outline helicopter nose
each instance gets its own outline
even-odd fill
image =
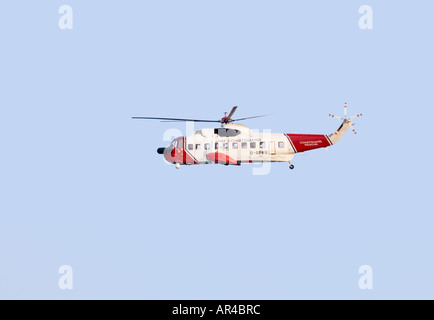
[[[163,147],[161,147],[157,149],[157,153],[160,154],[164,154],[165,148]]]

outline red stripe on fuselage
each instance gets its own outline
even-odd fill
[[[187,138],[183,137],[183,149],[182,147],[183,162],[181,163],[186,164],[199,164],[199,162],[195,159],[193,155],[189,154],[191,153],[186,150],[186,139]]]
[[[296,152],[302,152],[314,149],[327,147],[331,145],[331,144],[325,135],[319,134],[285,134],[288,138],[293,146]]]

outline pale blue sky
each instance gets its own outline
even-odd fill
[[[431,205],[432,164],[431,122],[433,118],[433,4],[425,1],[266,1],[3,1],[0,5],[1,62],[0,75],[0,219],[0,298],[53,299],[124,299],[262,299],[323,298],[327,299],[434,298],[433,217]],[[350,114],[364,113],[356,122],[357,136],[349,132],[336,146],[295,156],[292,172],[286,164],[274,164],[269,175],[252,176],[252,165],[237,167],[215,165],[175,168],[164,163],[156,149],[167,144],[162,137],[167,128],[186,129],[182,124],[130,120],[133,115],[208,118],[218,118],[238,104],[237,117],[271,113],[269,117],[244,122],[253,129],[270,129],[274,132],[330,133],[340,125],[327,114],[342,115],[344,102],[348,102]],[[74,11],[73,31],[58,29],[58,7],[68,3]],[[72,266],[74,290],[59,290],[57,268],[64,264]],[[373,6],[374,30],[359,30],[359,6],[366,4]],[[374,273],[374,290],[359,290],[359,266],[371,265]]]

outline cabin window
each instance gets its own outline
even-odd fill
[[[188,150],[193,150],[193,144],[188,144]]]
[[[260,142],[259,144],[260,148],[265,148],[266,147],[266,143],[264,142]]]
[[[228,149],[229,145],[228,143],[223,143],[223,149]]]
[[[201,144],[196,144],[195,148],[196,150],[200,150]]]
[[[284,142],[280,141],[279,143],[278,141],[278,147],[280,148],[284,148]]]
[[[256,142],[250,142],[250,148],[256,148]]]
[[[218,150],[219,148],[219,144],[217,143],[215,143],[215,150]]]
[[[237,149],[238,147],[238,143],[237,142],[233,142],[232,147],[233,149]]]
[[[242,142],[241,145],[242,150],[243,149],[247,149],[247,142]]]
[[[204,145],[204,149],[207,150],[211,149],[210,148],[210,144],[209,143],[205,143]]]

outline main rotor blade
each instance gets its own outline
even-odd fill
[[[233,121],[237,121],[250,119],[262,117],[268,116],[271,114],[265,114],[267,115],[263,115],[248,117],[236,119],[233,119]]]
[[[166,120],[163,122],[172,122],[183,121],[188,122],[186,121],[197,122],[221,122],[218,120],[211,120],[193,119],[175,118],[169,118],[151,117],[139,117],[135,116],[137,117],[132,117],[132,119],[140,119],[159,120]]]
[[[228,119],[232,119],[231,118],[236,110],[238,106],[234,106],[231,111],[227,117]]]
[[[163,120],[159,122],[198,122],[215,123],[221,123],[221,121],[217,120],[201,120],[191,119],[188,119],[184,120]]]

